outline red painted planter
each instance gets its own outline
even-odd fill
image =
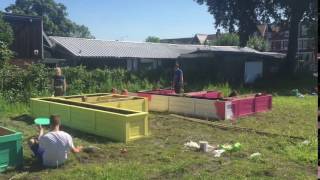
[[[194,92],[186,93],[187,96],[197,98],[211,99],[215,99],[222,98],[223,96],[221,92],[217,91],[200,91],[198,92]]]

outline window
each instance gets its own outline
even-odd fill
[[[268,34],[267,32],[267,38],[270,39],[271,39],[272,35],[273,34],[269,32]]]
[[[271,44],[271,50],[274,51],[275,49],[275,42],[272,41]]]
[[[299,54],[301,53],[297,54],[297,60],[299,61],[303,61],[304,57],[303,59],[303,54]]]
[[[302,25],[301,28],[301,36],[306,36],[307,34],[308,29],[307,28],[305,25]]]
[[[303,40],[303,49],[308,49],[309,45],[308,40]]]
[[[284,40],[283,42],[282,40],[282,48],[283,50],[287,50],[288,48],[288,40]]]
[[[312,39],[307,39],[303,41],[303,49],[311,49],[309,50],[314,49],[314,40]]]
[[[298,40],[298,49],[301,50],[303,49],[303,40]]]
[[[284,36],[286,38],[290,37],[289,36],[289,31],[285,31]]]

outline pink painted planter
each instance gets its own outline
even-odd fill
[[[211,99],[215,99],[222,98],[223,96],[221,92],[217,91],[200,91],[198,92],[194,92],[186,93],[187,96],[197,98]]]
[[[245,116],[254,114],[259,112],[263,112],[271,110],[272,106],[272,95],[267,94],[239,96],[234,97],[222,98],[222,93],[217,91],[205,91],[186,93],[184,97],[176,96],[173,90],[157,90],[153,91],[141,91],[136,94],[139,96],[148,98],[150,110],[160,111],[159,109],[164,112],[166,111],[180,113],[184,114],[188,114],[206,117],[209,116],[214,117],[220,119],[234,119]]]
[[[221,116],[223,114],[223,110],[220,110],[219,106],[223,107],[224,102],[231,102],[232,106],[232,117],[235,118],[241,117],[253,114],[259,112],[264,112],[268,111],[272,109],[272,95],[267,94],[263,94],[258,96],[254,95],[251,95],[243,97],[239,96],[228,98],[224,98],[222,102],[221,100],[218,104],[218,112],[221,112]]]

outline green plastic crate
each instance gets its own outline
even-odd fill
[[[21,167],[23,162],[22,138],[22,133],[14,131],[1,126],[0,127],[0,172],[6,171],[5,170],[9,167]]]

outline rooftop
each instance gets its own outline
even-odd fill
[[[178,58],[182,55],[189,54],[202,51],[211,52],[224,52],[243,53],[247,53],[262,54],[262,52],[257,51],[253,49],[246,47],[242,48],[235,46],[218,46],[196,45],[189,45],[161,43],[138,42],[118,41],[107,41],[95,39],[74,38],[70,37],[63,37],[51,36],[49,37],[53,44],[61,46],[69,52],[74,56],[80,57],[101,58],[111,57],[116,58],[135,58],[158,59],[174,59]],[[265,54],[268,56],[270,54]]]

